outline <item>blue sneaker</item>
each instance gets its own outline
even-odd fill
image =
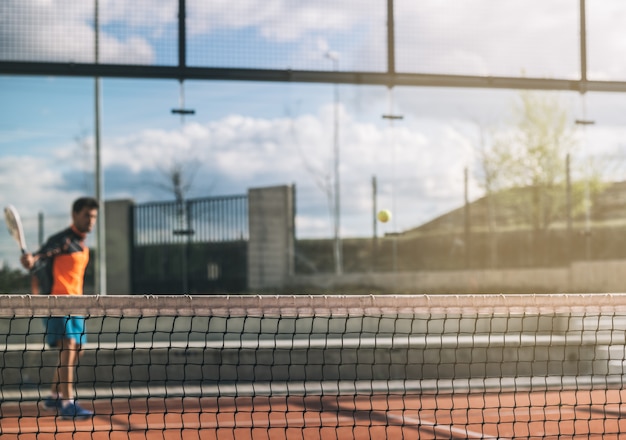
[[[41,402],[41,406],[44,410],[49,411],[53,411],[57,412],[61,409],[62,405],[61,406],[61,401],[59,398],[47,397],[46,399]]]
[[[93,412],[89,410],[85,409],[81,407],[77,404],[72,402],[67,405],[62,407],[60,410],[60,414],[63,419],[85,419],[89,418],[93,416]]]

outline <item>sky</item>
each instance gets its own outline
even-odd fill
[[[476,157],[482,134],[510,129],[519,91],[505,90],[428,88],[226,81],[184,81],[103,78],[102,83],[102,153],[105,200],[132,199],[137,203],[174,199],[167,180],[174,164],[182,166],[191,183],[187,198],[245,194],[249,188],[295,184],[297,192],[296,234],[300,238],[331,237],[333,228],[328,191],[333,178],[335,109],[338,113],[341,216],[341,236],[350,238],[372,235],[373,177],[378,181],[377,207],[392,210],[392,222],[378,226],[378,234],[414,228],[464,204],[464,168],[469,170],[469,197],[473,200],[484,195]],[[574,79],[580,78],[578,3],[571,0],[423,0],[396,0],[396,68],[397,72],[511,76]],[[305,2],[278,0],[237,0],[208,2],[187,0],[188,54],[189,66],[330,70],[381,72],[386,68],[386,2],[382,0],[312,0]],[[94,79],[88,78],[0,75],[0,205],[16,205],[24,220],[29,248],[37,247],[37,215],[43,212],[45,236],[69,224],[70,203],[79,195],[94,194]],[[0,6],[0,60],[9,61],[31,60],[93,62],[93,5],[77,0],[4,0]],[[111,63],[176,65],[177,0],[100,0],[100,60]],[[573,126],[576,119],[594,119],[595,125],[579,130],[579,158],[591,155],[607,158],[606,178],[622,181],[626,114],[626,98],[623,94],[550,92],[568,109]],[[626,5],[617,0],[587,0],[588,79],[626,81],[625,32]],[[0,234],[0,259],[13,266],[17,248],[7,234]],[[185,107],[194,109],[196,114],[182,118],[170,112],[181,105],[181,91]],[[403,116],[391,123],[381,115],[391,113]],[[326,56],[335,53],[337,62]]]

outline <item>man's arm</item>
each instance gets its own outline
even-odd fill
[[[61,252],[63,248],[63,243],[59,241],[58,235],[55,235],[47,240],[42,247],[33,254],[27,252],[21,255],[20,262],[24,268],[30,271],[36,264],[40,259],[45,258],[50,258],[57,254]]]
[[[37,254],[25,253],[21,255],[20,261],[23,267],[28,270],[31,270],[40,257],[40,254]]]

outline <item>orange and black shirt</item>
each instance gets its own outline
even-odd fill
[[[73,225],[51,237],[47,241],[37,253],[39,260],[33,269],[40,293],[47,293],[57,295],[82,295],[85,271],[89,260],[89,248],[84,244],[85,234],[80,233]]]

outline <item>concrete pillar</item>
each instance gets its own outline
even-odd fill
[[[294,204],[294,190],[292,186],[277,186],[273,187],[249,189],[248,194],[249,233],[248,252],[248,289],[253,292],[259,290],[281,288],[285,285],[288,279],[294,272],[294,241],[295,233]]]
[[[133,230],[133,208],[134,204],[132,200],[114,200],[105,202],[106,240],[107,294],[112,295],[128,295],[132,293],[132,278],[131,274],[132,268]]]

